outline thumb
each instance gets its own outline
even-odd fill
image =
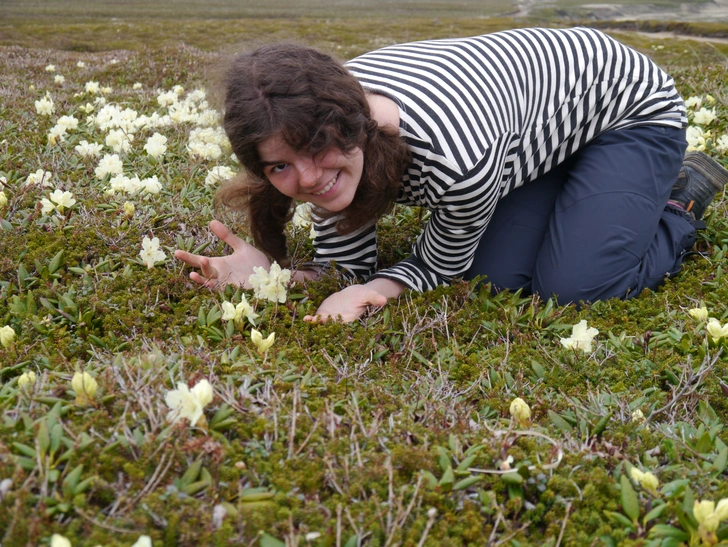
[[[375,292],[374,291],[369,299],[370,305],[380,307],[386,306],[388,300],[386,296],[380,294]]]

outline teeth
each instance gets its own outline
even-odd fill
[[[314,195],[318,195],[316,196],[322,195],[329,191],[333,186],[337,180],[338,176],[338,172],[337,174],[322,190],[318,192],[314,192]]]

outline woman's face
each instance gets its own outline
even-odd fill
[[[293,149],[278,137],[273,137],[260,144],[258,150],[264,174],[274,187],[287,196],[300,201],[309,202],[330,212],[337,212],[343,210],[352,202],[362,175],[363,167],[363,151],[358,147],[345,154],[337,148],[331,148],[314,156]]]

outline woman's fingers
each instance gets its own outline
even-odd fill
[[[179,250],[174,251],[174,256],[178,259],[186,263],[191,266],[198,268],[200,267],[199,259],[201,258],[200,255],[195,255],[185,251]]]
[[[212,232],[220,239],[228,245],[235,251],[237,251],[244,247],[245,242],[237,236],[222,223],[216,220],[212,220],[209,226]]]

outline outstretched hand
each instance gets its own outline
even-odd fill
[[[387,297],[372,289],[366,285],[352,285],[326,298],[318,309],[315,315],[308,315],[303,318],[307,322],[320,323],[340,317],[345,322],[352,322],[364,315],[370,306],[381,307],[387,304]]]
[[[205,287],[224,287],[227,283],[245,288],[251,288],[248,279],[254,273],[253,268],[259,266],[269,269],[270,262],[264,253],[235,235],[223,224],[215,219],[209,225],[212,232],[220,239],[233,249],[233,254],[219,257],[208,257],[194,254],[181,250],[176,250],[174,254],[176,258],[200,270],[200,272],[194,271],[189,274],[191,280]]]

